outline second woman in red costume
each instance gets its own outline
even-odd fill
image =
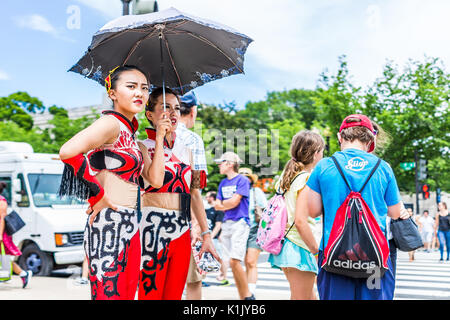
[[[210,252],[219,260],[212,243],[201,197],[191,197],[191,189],[200,189],[206,187],[206,174],[191,169],[192,159],[190,149],[180,143],[176,143],[175,132],[180,115],[180,104],[178,96],[168,88],[165,93],[166,111],[164,111],[163,94],[162,88],[158,88],[152,91],[146,111],[146,116],[153,128],[146,130],[148,138],[140,143],[141,151],[150,155],[149,159],[145,156],[145,168],[143,172],[145,192],[142,197],[142,218],[140,222],[141,242],[142,247],[141,270],[138,296],[139,300],[177,300],[181,299],[188,271],[191,252],[190,219],[191,208],[202,232],[203,244],[200,254],[206,251]],[[162,118],[170,120],[171,127],[164,135],[157,121]],[[162,158],[158,147],[163,144],[164,148],[164,155]],[[155,181],[157,176],[160,181]]]

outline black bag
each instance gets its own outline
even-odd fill
[[[5,228],[8,235],[12,235],[18,231],[25,226],[25,223],[21,218],[16,211],[13,211],[5,217]]]
[[[398,249],[402,251],[409,252],[417,249],[424,246],[422,239],[419,232],[418,227],[411,217],[407,219],[403,219],[391,220],[390,226],[393,236],[394,241]]]

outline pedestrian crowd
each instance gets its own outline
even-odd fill
[[[201,193],[207,186],[207,169],[204,144],[200,136],[190,130],[194,125],[197,114],[197,98],[192,92],[180,97],[169,88],[155,88],[149,94],[149,81],[143,72],[135,66],[122,66],[111,71],[105,81],[107,92],[113,103],[113,110],[105,111],[99,119],[73,137],[61,147],[60,156],[65,165],[59,195],[77,196],[88,201],[84,246],[86,256],[79,284],[90,283],[91,299],[106,299],[177,300],[183,297],[192,300],[201,299],[207,270],[199,266],[219,264],[216,280],[221,287],[231,284],[226,274],[230,268],[239,299],[252,300],[257,298],[258,260],[262,251],[258,239],[260,230],[267,221],[263,219],[269,210],[269,197],[257,185],[258,177],[235,152],[225,152],[214,160],[223,176],[216,190],[207,192],[204,203]],[[374,154],[382,128],[362,114],[353,114],[344,118],[337,135],[341,150],[324,159],[325,140],[317,133],[304,129],[292,137],[289,158],[275,186],[276,193],[283,195],[286,212],[286,224],[280,253],[270,253],[268,261],[273,268],[281,269],[289,283],[291,299],[393,299],[395,284],[396,245],[390,227],[390,220],[409,219],[411,215],[402,203],[396,179],[390,165]],[[432,251],[437,237],[442,261],[445,247],[449,261],[450,221],[446,202],[441,202],[435,220],[426,212],[417,220],[425,250]],[[0,196],[0,241],[13,256],[21,254],[3,230],[7,202]],[[135,116],[144,110],[148,121],[147,138],[141,141],[136,138],[138,123]],[[15,272],[21,276],[25,288],[32,274],[15,264]],[[373,287],[368,279],[373,273],[378,283]]]

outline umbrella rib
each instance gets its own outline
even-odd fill
[[[178,72],[173,59],[169,46],[168,47],[168,42],[166,37],[164,37],[164,41],[166,45],[166,46],[172,66],[174,70],[177,77],[178,82],[181,89],[180,89],[183,95],[184,93],[184,89],[183,91],[181,80]]]
[[[203,37],[192,34],[191,32],[185,31],[185,32],[193,37],[198,39],[202,41],[210,46],[214,48],[225,56],[235,67],[239,69],[239,71],[243,73],[243,71],[240,67],[235,64],[233,60],[218,47],[207,39]]]
[[[143,38],[142,38],[134,44],[134,45],[130,50],[125,59],[123,63],[124,66],[128,60],[133,53],[142,42],[147,39],[157,35],[156,32],[151,31],[153,32],[149,34]]]

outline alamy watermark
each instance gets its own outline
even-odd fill
[[[66,25],[67,29],[72,30],[79,30],[81,27],[81,11],[79,6],[77,5],[71,5],[67,7],[66,12],[69,15],[66,21]]]

